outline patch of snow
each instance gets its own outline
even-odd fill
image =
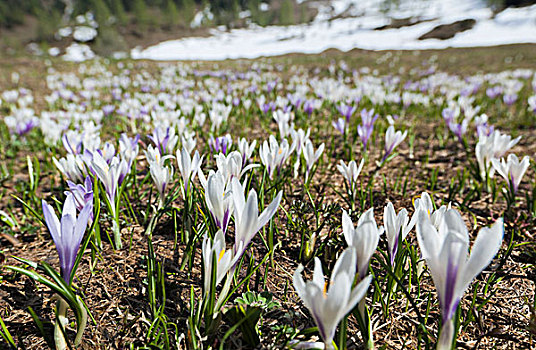
[[[72,28],[70,27],[62,27],[64,28],[60,28],[57,33],[60,37],[69,37],[73,32]]]
[[[42,50],[38,44],[32,42],[27,45],[26,48],[28,52],[34,55],[39,56],[43,55],[43,51]]]
[[[312,23],[284,27],[278,26],[261,27],[252,25],[248,28],[228,31],[224,28],[211,31],[211,36],[202,38],[195,37],[163,42],[142,51],[133,49],[131,56],[137,59],[168,60],[194,60],[199,59],[216,60],[280,55],[290,53],[318,53],[331,48],[347,51],[356,48],[379,50],[402,49],[406,50],[421,49],[440,49],[451,47],[489,46],[519,43],[536,43],[536,5],[523,8],[508,8],[494,17],[491,10],[481,0],[427,0],[417,1],[401,0],[395,8],[388,10],[382,9],[383,0],[335,0],[326,5],[322,3],[318,4],[319,15]],[[469,18],[476,19],[476,24],[472,29],[456,34],[453,38],[446,40],[431,39],[419,40],[417,39],[437,26]],[[398,18],[406,18],[410,17],[429,20],[411,26],[382,30],[374,30],[378,27],[390,23],[390,12]],[[331,19],[344,12],[354,14],[355,17]]]
[[[206,6],[202,11],[196,13],[190,25],[191,28],[196,28],[200,27],[207,22],[212,21],[214,17],[214,16],[210,9],[210,6]]]
[[[243,11],[240,11],[238,15],[240,19],[242,19],[247,18],[251,16],[251,11],[247,10]]]
[[[51,56],[55,57],[59,55],[60,53],[60,49],[56,47],[52,47],[48,49],[48,54]]]
[[[97,30],[91,27],[85,26],[79,26],[74,29],[73,37],[76,41],[81,42],[87,42],[93,40],[97,35]]]
[[[264,2],[259,4],[259,10],[262,11],[268,11],[270,8],[269,4]]]
[[[116,59],[124,59],[128,58],[128,53],[126,52],[121,51],[119,52],[114,52],[112,55],[113,58]]]
[[[66,49],[66,53],[62,57],[65,61],[80,62],[91,59],[92,59],[96,56],[88,45],[84,44],[73,43],[68,47]]]

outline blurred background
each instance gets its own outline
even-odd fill
[[[120,58],[125,57],[159,59],[218,59],[262,56],[298,52],[316,53],[329,48],[348,50],[353,48],[376,49],[406,49],[481,46],[529,42],[536,42],[536,0],[328,0],[69,0],[0,0],[0,49],[3,55],[16,55],[24,52],[39,55],[62,56],[65,60],[80,61],[99,55]]]

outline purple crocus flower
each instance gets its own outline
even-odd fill
[[[487,89],[486,90],[486,94],[489,98],[494,99],[498,97],[503,92],[503,88],[500,86],[494,86]]]
[[[92,204],[94,196],[93,191],[93,185],[92,180],[90,176],[86,176],[86,178],[83,184],[77,184],[67,179],[67,183],[69,187],[69,191],[65,191],[66,195],[72,194],[75,200],[76,207],[78,211],[82,211],[85,206],[89,203]],[[90,221],[92,221],[94,217],[93,211],[90,215]]]
[[[171,127],[164,128],[160,127],[156,127],[154,130],[152,135],[148,135],[148,138],[154,143],[156,147],[158,147],[162,155],[167,154],[172,154],[176,145],[178,141],[178,135],[175,134],[175,129]]]
[[[130,169],[134,160],[137,156],[139,152],[139,145],[138,145],[140,138],[139,134],[130,139],[126,133],[122,133],[119,142],[119,150],[122,157],[126,160],[128,164],[128,168]]]
[[[347,123],[348,122],[349,122],[354,112],[356,111],[357,107],[355,106],[343,104],[337,106],[337,109],[341,115],[341,116],[345,117]]]
[[[438,293],[442,316],[442,327],[438,342],[437,349],[451,349],[454,333],[453,317],[459,304],[461,298],[473,279],[489,264],[500,248],[503,238],[504,228],[503,219],[499,218],[491,228],[481,228],[472,247],[470,256],[468,256],[469,236],[464,220],[456,209],[446,209],[437,229],[432,222],[426,212],[420,210],[417,223],[417,236],[422,255],[428,266]]]
[[[84,235],[93,207],[92,203],[88,203],[84,207],[77,218],[75,200],[73,194],[68,194],[63,207],[61,221],[57,217],[53,207],[48,204],[44,199],[42,202],[42,207],[45,221],[51,235],[55,243],[59,257],[62,276],[65,282],[69,284],[72,270],[76,259],[77,253]]]
[[[104,116],[108,116],[109,115],[115,110],[115,106],[113,105],[106,105],[102,107],[102,110],[104,114]]]
[[[62,137],[62,142],[67,152],[76,155],[76,154],[80,154],[82,149],[82,136],[75,131],[69,131],[65,133],[64,133]]]
[[[448,125],[454,120],[459,113],[459,111],[455,109],[448,108],[444,108],[442,111],[442,116],[445,121],[447,124]]]
[[[463,143],[463,135],[466,133],[468,125],[468,119],[464,119],[461,123],[450,122],[448,125],[450,130],[456,135],[460,143]]]
[[[482,115],[475,118],[475,122],[477,135],[479,139],[483,136],[489,136],[493,133],[494,129],[493,125],[489,124],[488,120],[488,116],[485,114]]]
[[[514,104],[517,101],[518,95],[514,93],[515,94],[507,94],[503,95],[503,100],[506,105],[510,106]]]
[[[38,125],[38,121],[37,120],[32,118],[28,120],[19,122],[16,126],[16,132],[19,136],[23,136],[29,132]]]
[[[486,123],[480,124],[476,126],[477,134],[477,135],[480,139],[482,136],[489,136],[493,133],[494,129],[494,127],[493,125],[489,125],[486,121]]]
[[[343,136],[346,132],[346,120],[343,118],[338,118],[337,121],[333,121],[332,124],[336,130],[338,130]]]
[[[262,104],[261,109],[264,114],[266,114],[270,112],[270,111],[272,112],[275,110],[276,106],[275,102],[271,101],[270,102],[264,103]]]
[[[303,102],[303,101],[300,96],[299,96],[296,94],[293,95],[289,93],[287,94],[287,98],[294,107],[296,109],[298,109],[301,105]]]
[[[378,119],[379,115],[378,114],[374,115],[374,109],[366,110],[368,109],[363,109],[361,112],[362,124],[357,126],[357,131],[365,149],[367,146],[368,141],[373,131],[374,122]]]
[[[266,90],[269,94],[271,92],[276,88],[277,84],[277,80],[273,80],[275,81],[271,81],[266,84]]]
[[[222,136],[214,138],[211,136],[209,139],[209,147],[212,153],[220,153],[220,152],[226,155],[230,149],[230,147],[232,144],[232,139],[230,135],[224,135],[226,136]]]
[[[303,109],[305,113],[307,113],[308,116],[311,116],[315,108],[314,107],[314,101],[310,100],[306,100],[303,105]]]
[[[291,104],[287,104],[289,105],[284,106],[282,110],[284,114],[285,113],[290,113],[292,109],[292,105]]]

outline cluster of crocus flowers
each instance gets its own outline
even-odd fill
[[[170,126],[163,128],[165,127],[157,126],[154,130],[152,135],[148,135],[148,137],[160,151],[162,155],[168,154],[172,154],[178,142],[179,138],[175,133],[175,128]]]
[[[262,229],[275,214],[282,198],[281,190],[269,205],[259,214],[257,194],[255,190],[250,190],[246,200],[244,188],[236,177],[231,180],[230,188],[223,193],[224,201],[217,202],[216,198],[207,199],[207,205],[220,227],[213,240],[205,236],[203,244],[203,260],[205,276],[204,285],[207,292],[211,276],[213,255],[216,255],[216,286],[221,282],[223,278],[229,271],[233,272],[236,264],[243,254],[258,231]],[[235,242],[231,250],[226,250],[224,236],[231,214],[234,216],[235,234]],[[216,195],[222,196],[223,184],[223,176],[218,172],[209,175],[206,191],[210,191],[210,183],[214,181],[218,186]]]
[[[509,135],[500,133],[502,132],[496,129],[488,136],[482,133],[475,148],[475,152],[481,176],[483,180],[493,177],[495,168],[494,170],[491,163],[493,158],[501,158],[509,150],[521,140],[521,136],[514,139]]]
[[[232,139],[231,137],[228,133],[227,135],[218,137],[215,138],[211,136],[208,141],[209,147],[212,152],[216,154],[220,153],[227,154],[229,151],[232,145]]]
[[[370,208],[359,217],[356,228],[354,225],[350,217],[347,212],[343,210],[342,219],[342,225],[344,238],[349,247],[353,247],[356,249],[358,270],[359,276],[362,280],[366,276],[369,266],[370,260],[376,250],[380,237],[384,230],[384,227],[378,227],[374,217],[373,208]]]
[[[296,142],[293,142],[290,146],[286,138],[279,143],[272,134],[269,138],[269,141],[264,141],[260,148],[260,156],[261,160],[267,171],[270,179],[272,179],[276,170],[278,175],[279,174],[283,165],[287,160],[290,156],[294,150],[296,146]]]
[[[310,312],[316,324],[327,349],[333,348],[332,344],[337,326],[341,321],[365,296],[372,279],[371,275],[360,280],[358,284],[354,286],[354,281],[356,274],[356,267],[358,263],[358,257],[355,247],[348,247],[341,255],[335,264],[329,281],[325,281],[322,265],[319,259],[315,257],[315,265],[312,280],[305,282],[301,274],[304,266],[300,265],[294,274],[293,280],[294,288]]]
[[[422,255],[426,261],[438,292],[442,316],[442,325],[437,346],[438,350],[447,350],[452,348],[453,336],[455,332],[453,318],[461,298],[472,280],[489,264],[500,248],[504,231],[502,217],[490,228],[482,228],[478,234],[472,248],[470,256],[468,256],[469,238],[466,226],[459,212],[454,209],[447,209],[441,217],[438,227],[432,223],[428,215],[423,211],[418,212],[417,229],[417,236]]]

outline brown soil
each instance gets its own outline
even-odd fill
[[[312,197],[334,205],[316,207],[321,219],[317,225],[312,204],[303,189],[302,176],[283,185],[284,197],[282,207],[294,213],[294,222],[289,221],[281,209],[274,222],[279,231],[276,238],[281,244],[273,260],[258,272],[259,278],[267,275],[265,290],[269,290],[281,305],[277,310],[265,315],[262,328],[264,349],[274,343],[275,325],[290,325],[300,329],[314,326],[313,321],[292,287],[291,275],[297,267],[302,233],[318,232],[317,246],[326,245],[319,257],[328,264],[341,249],[340,228],[341,207],[347,206],[337,193],[343,190],[343,181],[335,166],[344,151],[330,124],[330,111],[314,114],[315,121],[311,138],[317,143],[326,142],[326,151],[310,190]],[[94,262],[87,253],[77,273],[76,284],[84,295],[95,322],[90,321],[83,340],[83,349],[121,349],[132,343],[136,347],[145,344],[150,314],[146,292],[146,270],[147,238],[142,225],[132,224],[123,228],[124,250],[114,252],[108,243]],[[480,298],[486,297],[485,281],[494,273],[503,279],[494,287],[497,291],[458,338],[457,348],[472,349],[529,349],[535,346],[533,341],[535,316],[531,308],[534,300],[536,254],[533,247],[535,227],[534,219],[519,216],[507,224],[503,252],[509,238],[514,235],[518,244],[502,267],[496,259],[478,279],[479,283],[466,293],[461,302],[462,313],[471,310],[471,299],[473,291]],[[369,176],[374,176],[374,202],[366,204],[364,209],[374,205],[377,222],[382,223],[382,209],[388,199],[398,208],[412,208],[412,200],[424,190],[430,190],[428,180],[433,172],[437,171],[437,185],[432,189],[436,203],[448,202],[446,191],[455,173],[467,166],[468,153],[455,141],[450,140],[443,147],[434,136],[434,130],[445,127],[434,118],[418,115],[407,115],[405,128],[415,126],[414,156],[410,157],[407,142],[401,144],[398,156],[385,168],[378,170],[372,162],[364,168],[360,180],[364,185]],[[25,277],[2,270],[0,282],[0,315],[16,339],[28,349],[46,349],[46,343],[27,311],[30,306],[45,323],[45,329],[51,333],[50,319],[54,319],[52,295],[46,288]],[[153,238],[156,256],[166,272],[166,315],[178,325],[179,333],[186,333],[185,320],[188,315],[190,286],[200,290],[200,251],[196,252],[194,267],[191,271],[179,269],[185,246],[181,241],[175,248],[173,218],[165,216],[160,221]],[[489,57],[491,69],[505,69],[504,57],[511,57],[514,50],[524,57],[512,64],[517,66],[530,65],[535,56],[534,44],[510,47],[420,52],[418,56],[407,52],[400,53],[399,65],[411,66],[434,55],[439,55],[438,68],[476,72],[484,67],[474,63],[474,57]],[[374,303],[372,319],[376,343],[389,349],[416,348],[419,332],[415,325],[416,311],[405,302],[405,297],[401,294],[393,303],[388,317],[382,317],[380,302]],[[48,234],[36,220],[29,218],[29,222],[37,228],[37,232],[15,230],[16,243],[0,238],[0,264],[19,264],[11,256],[18,256],[37,261],[43,260],[58,268],[58,260],[54,245]],[[12,88],[9,78],[12,70],[21,71],[21,85],[32,88],[37,101],[36,110],[44,108],[41,97],[49,93],[44,82],[45,64],[36,58],[0,60],[0,86],[4,89]],[[280,61],[304,64],[308,69],[325,68],[326,58],[345,59],[351,68],[366,66],[376,68],[376,60],[386,53],[356,50],[349,53],[327,52],[320,56],[294,55],[273,59],[273,65]],[[489,193],[463,207],[465,223],[471,224],[471,242],[480,227],[491,224],[505,209],[504,199],[493,201]],[[8,195],[0,199],[0,211],[11,207],[18,218],[23,217],[23,208],[7,196],[15,191],[16,183],[27,181],[25,163],[28,153],[43,161],[45,155],[42,150],[32,153],[22,148],[15,156],[1,160],[12,164],[16,176],[5,180],[0,188]],[[430,278],[424,278],[421,286],[405,286],[412,295],[422,294],[417,299],[419,312],[426,313],[428,292],[433,296],[427,328],[436,335],[439,316],[434,287]],[[230,124],[233,135],[264,140],[270,131],[275,132],[276,126],[270,123],[271,130],[263,130],[262,121],[259,117],[252,126]],[[524,137],[513,153],[534,155],[536,151],[536,135],[531,128],[517,131],[505,123],[500,130],[518,133]],[[57,172],[44,172],[38,196],[49,199],[51,193],[59,195]],[[353,316],[349,321],[350,348],[357,349],[361,347],[357,324]],[[257,262],[267,253],[260,232],[253,242],[251,253]],[[531,167],[519,192],[527,194],[536,175]],[[379,159],[382,140],[378,137],[371,141],[371,159]],[[228,339],[227,348],[244,348],[238,333]],[[158,78],[159,63],[143,62],[145,69]],[[77,67],[55,60],[55,69],[70,72]],[[405,196],[396,184],[406,179],[409,183]],[[526,202],[522,197],[515,209],[521,213],[526,212]],[[220,68],[235,69],[238,64],[233,61],[218,64]],[[416,239],[413,231],[408,237],[408,246],[417,247]],[[139,214],[145,207],[145,203],[134,202],[134,211]],[[463,200],[463,194],[457,194],[450,200],[459,205]],[[312,261],[303,261],[308,274],[312,271]],[[199,136],[198,148],[203,148],[207,140]],[[359,146],[354,144],[355,155],[360,158]],[[378,250],[386,249],[383,237]],[[179,201],[173,205],[181,210],[183,203]],[[380,271],[379,263],[373,262],[375,271]],[[74,331],[69,327],[68,334],[72,337]],[[449,63],[455,56],[456,64]]]
[[[441,25],[437,26],[430,31],[426,33],[419,37],[419,40],[433,39],[437,39],[444,40],[449,39],[455,36],[456,34],[473,28],[476,23],[475,19],[465,19],[449,24]]]

